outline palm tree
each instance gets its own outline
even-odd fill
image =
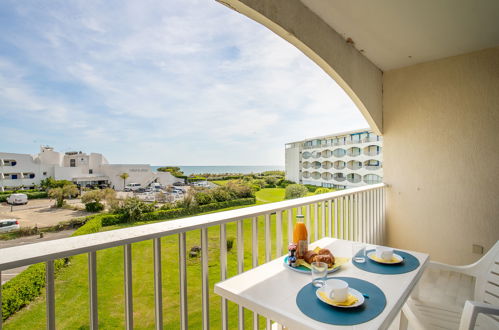
[[[129,174],[125,172],[119,175],[119,176],[122,180],[123,178],[124,184],[124,190],[125,188],[126,179],[129,177]]]

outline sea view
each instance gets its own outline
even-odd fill
[[[286,167],[277,165],[261,165],[259,166],[178,166],[185,175],[197,174],[210,173],[214,174],[233,173],[240,173],[244,174],[251,173],[258,173],[266,171],[276,170],[280,170],[284,171]],[[151,166],[152,170],[155,171],[162,166]]]

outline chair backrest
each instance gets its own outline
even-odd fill
[[[499,306],[499,241],[497,241],[492,248],[488,251],[486,255],[473,265],[476,280],[474,298],[475,300]]]

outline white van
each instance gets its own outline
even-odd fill
[[[125,187],[125,191],[135,191],[141,188],[141,184],[137,183],[127,183]]]
[[[0,233],[11,232],[9,231],[19,230],[20,228],[19,221],[15,219],[3,219],[5,220],[0,220]]]
[[[18,205],[22,204],[23,205],[28,203],[28,198],[26,194],[18,193],[17,193],[9,196],[6,200],[7,203],[10,204],[14,205]]]

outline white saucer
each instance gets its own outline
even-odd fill
[[[329,298],[329,294],[330,290],[326,285],[316,290],[316,295],[318,299],[327,304],[338,308],[352,308],[360,306],[363,304],[365,299],[363,295],[358,291],[352,288],[349,288],[349,293],[357,298],[357,302],[351,305],[347,306],[338,305],[334,304],[331,304],[323,299],[320,295],[319,292],[324,292]]]
[[[390,261],[384,261],[376,260],[372,257],[377,255],[376,254],[374,251],[369,253],[368,252],[367,257],[370,259],[375,262],[385,264],[397,264],[403,262],[403,257],[395,253],[393,255],[394,258],[398,260],[394,262]]]

